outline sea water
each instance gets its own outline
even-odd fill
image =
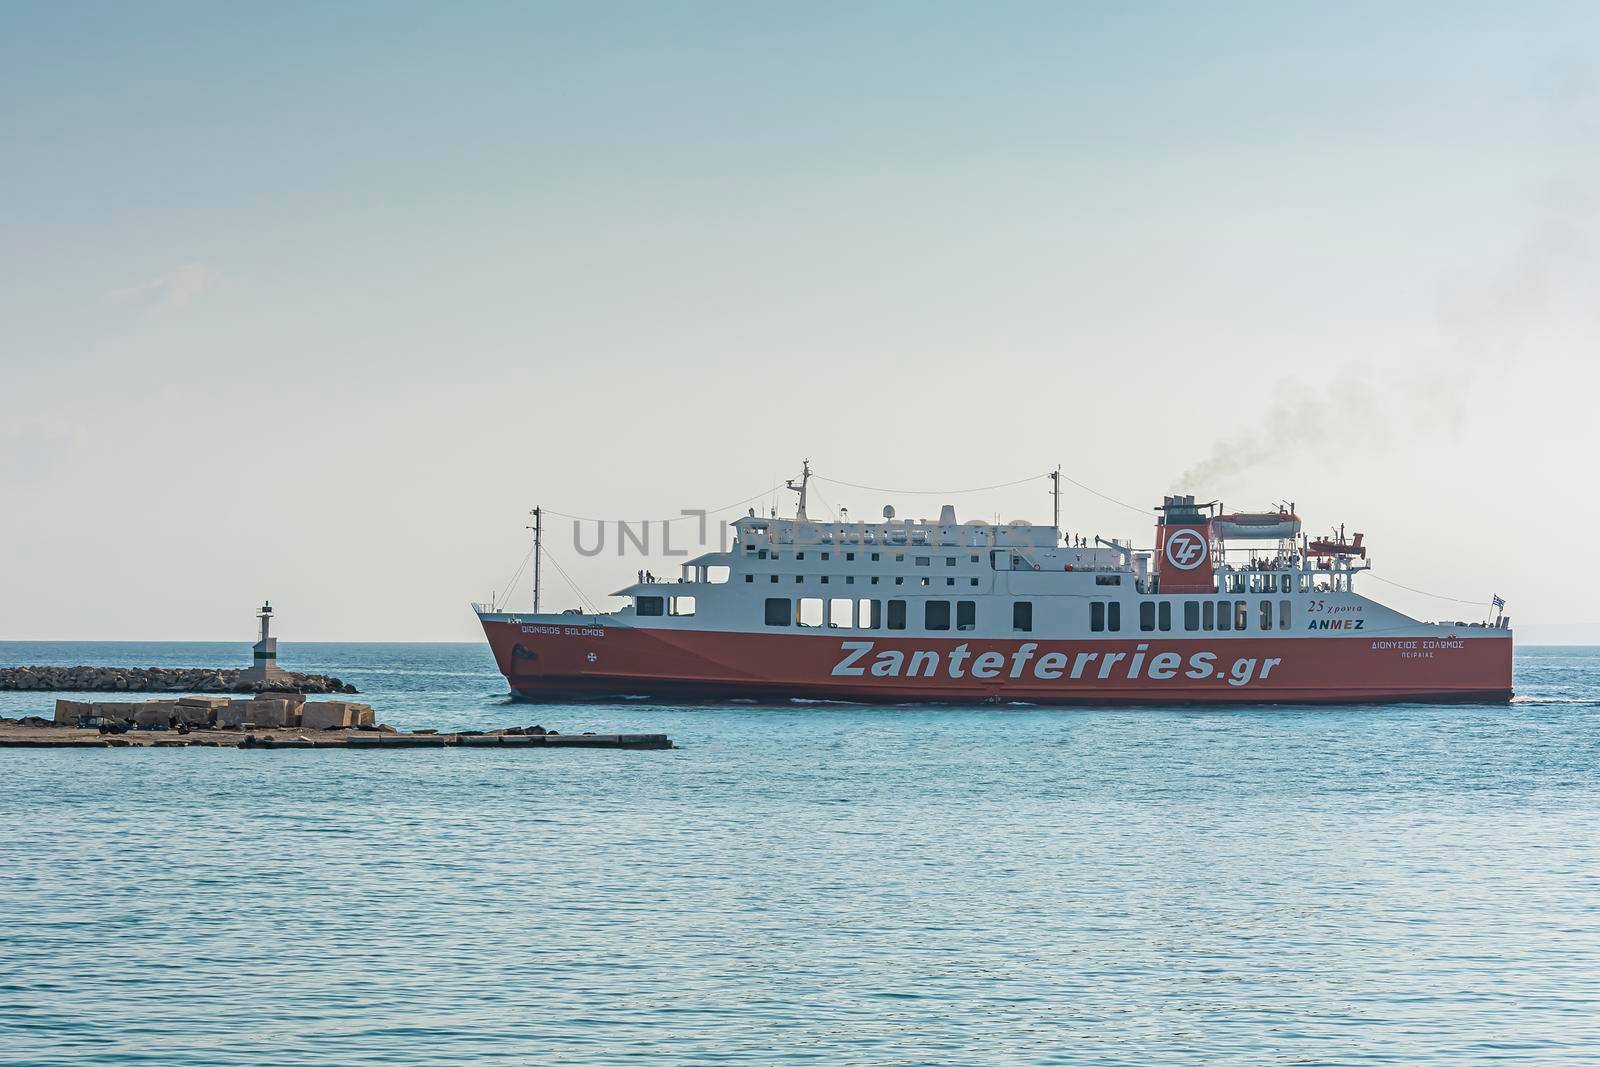
[[[1519,650],[1512,706],[1073,710],[1024,707],[890,708],[844,705],[512,704],[486,650],[474,645],[285,645],[285,666],[344,677],[394,725],[475,728],[537,723],[566,731],[668,731],[681,747],[669,752],[568,750],[302,751],[183,750],[0,751],[0,1064],[1350,1064],[1579,1063],[1600,1057],[1600,649]],[[245,645],[6,644],[0,663],[237,666]],[[2,693],[0,715],[49,714],[54,694]]]

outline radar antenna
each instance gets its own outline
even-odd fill
[[[796,517],[798,521],[808,521],[806,509],[808,489],[808,483],[812,473],[809,467],[809,460],[804,458],[800,483],[797,487],[794,479],[787,479],[786,484],[787,488],[798,494],[798,500]]]

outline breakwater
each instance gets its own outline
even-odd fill
[[[443,749],[533,749],[578,748],[663,750],[675,747],[666,734],[562,734],[555,732],[540,734],[515,734],[508,732],[466,733],[400,732],[396,731],[336,732],[284,729],[247,732],[221,730],[183,734],[171,732],[106,735],[95,731],[0,724],[0,748],[69,749],[144,748],[232,748],[261,750],[334,749],[361,751],[391,751],[422,748]]]
[[[303,693],[265,692],[240,699],[209,695],[188,695],[174,699],[136,701],[84,701],[57,697],[52,720],[33,714],[16,719],[0,718],[0,748],[208,747],[305,749],[310,748],[381,749],[453,747],[560,747],[632,749],[665,749],[675,747],[663,733],[599,733],[590,731],[566,734],[537,725],[443,732],[421,728],[405,731],[378,721],[371,705],[343,700],[307,700]]]
[[[309,694],[356,693],[357,689],[334,676],[280,671],[271,681],[253,680],[244,677],[247,672],[238,669],[19,666],[0,669],[0,690],[30,690],[54,692],[231,692],[244,693],[287,689]]]
[[[98,726],[68,725],[73,708],[58,708],[56,722],[35,715],[13,720],[0,718],[0,748],[64,749],[151,748],[337,749],[376,751],[422,748],[587,748],[661,750],[675,747],[664,733],[563,733],[538,726],[440,733],[431,729],[401,731],[387,724],[372,724],[371,709],[364,705],[304,703],[304,717],[296,723],[284,723],[281,709],[259,718],[253,713],[231,717],[211,713],[209,723],[186,714],[202,706],[198,703],[175,708],[183,715],[149,715],[151,704],[134,705],[137,722],[119,722],[97,717]],[[342,711],[340,715],[314,714],[332,708]],[[351,716],[348,712],[364,708],[365,716]]]

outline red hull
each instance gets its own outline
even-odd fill
[[[1011,640],[881,636],[881,631],[825,631],[813,634],[720,632],[605,625],[530,623],[485,619],[482,623],[499,667],[518,697],[534,700],[631,696],[718,699],[821,699],[880,702],[1022,702],[1052,704],[1507,702],[1511,696],[1511,635],[1460,637],[1276,637],[1216,639]]]

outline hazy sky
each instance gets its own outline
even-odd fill
[[[1600,248],[1600,7],[1586,3],[1493,5],[411,4],[346,4],[0,3],[0,639],[248,639],[261,598],[275,601],[284,639],[475,639],[468,602],[502,588],[526,551],[526,508],[632,519],[736,501],[795,473],[803,455],[833,479],[900,489],[950,489],[1008,481],[1051,468],[1143,509],[1180,483],[1241,508],[1292,498],[1315,530],[1342,522],[1367,534],[1381,576],[1479,603],[1500,592],[1518,623],[1600,624],[1591,583],[1564,566],[1600,532],[1597,253]],[[576,555],[569,522],[551,520],[552,557],[595,596],[666,560]],[[1067,486],[1065,526],[1150,542],[1148,519]],[[817,512],[935,514],[942,499],[823,485]],[[1050,518],[1043,482],[950,499],[963,515]],[[1483,614],[1369,581],[1364,591],[1429,618]],[[546,571],[547,608],[576,603],[559,574]]]

